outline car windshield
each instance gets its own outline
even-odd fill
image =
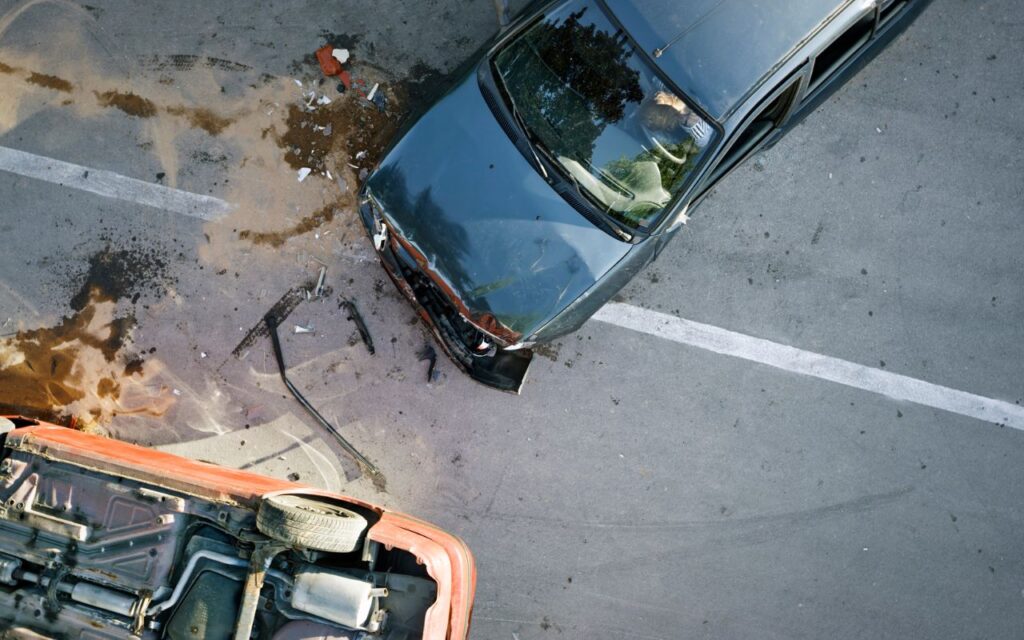
[[[620,28],[594,2],[575,0],[559,6],[498,53],[493,64],[533,141],[577,183],[599,210],[632,228],[643,228],[654,222],[678,192],[714,137],[714,130],[687,102],[668,87]]]

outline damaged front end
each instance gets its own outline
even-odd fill
[[[533,358],[533,351],[520,341],[523,336],[503,326],[491,313],[473,314],[460,299],[452,287],[430,268],[429,261],[386,220],[382,210],[369,193],[365,191],[360,200],[360,213],[387,273],[399,289],[414,305],[452,361],[477,382],[503,391],[519,393]]]

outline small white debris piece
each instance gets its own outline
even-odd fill
[[[829,172],[828,177],[829,180],[832,180],[833,177],[833,173],[831,172]]]
[[[319,275],[316,287],[314,291],[314,296],[318,298],[322,297],[327,269],[325,266],[322,266]]]
[[[313,170],[309,168],[303,167],[298,172],[298,181],[301,183],[308,177]]]
[[[208,356],[209,355],[205,352],[200,352],[200,355],[201,359],[206,359]]]
[[[882,133],[882,132],[881,128],[876,127],[876,132],[880,134]]]
[[[320,106],[327,105],[325,104],[329,104],[332,102],[330,98],[325,95],[324,95],[317,99],[316,103]]]
[[[307,334],[311,334],[315,332],[314,327],[308,326],[295,325],[294,329],[294,333],[298,335]]]
[[[379,251],[383,250],[386,244],[388,235],[388,231],[386,226],[381,226],[380,232],[373,235],[373,241],[375,248]]]
[[[335,48],[332,52],[332,57],[336,59],[341,64],[345,64],[349,60],[350,54],[347,49]]]
[[[376,83],[367,95],[367,100],[372,102],[379,88],[379,83]]]
[[[175,388],[172,392],[174,396],[181,396],[182,394],[180,390]]]
[[[301,81],[297,79],[293,79],[297,86],[301,88],[303,87],[303,85]]]
[[[363,150],[358,152],[355,157],[356,160],[361,160],[367,156],[367,151]]]
[[[326,176],[328,179],[333,181],[333,177],[330,171],[328,170],[326,170]]]

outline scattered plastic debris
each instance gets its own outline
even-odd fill
[[[355,160],[360,160],[364,159],[367,155],[367,151],[363,150],[364,151],[359,151],[355,156]]]
[[[386,111],[388,104],[386,94],[384,91],[377,91],[374,95],[374,97],[370,100],[378,109],[382,113]]]
[[[316,101],[316,105],[323,106],[331,103],[333,101],[325,95],[322,95]]]
[[[419,361],[428,361],[427,382],[429,384],[438,380],[440,376],[436,368],[438,356],[436,351],[433,346],[428,344],[417,354]]]
[[[343,308],[347,311],[348,315],[347,319],[354,322],[362,340],[371,355],[375,355],[375,348],[372,337],[364,320],[354,302],[340,295],[339,309]]]
[[[298,181],[301,183],[308,177],[312,171],[312,169],[304,167],[298,170]]]
[[[318,49],[315,53],[318,62],[324,75],[329,77],[336,76],[342,72],[342,62],[335,58],[333,54],[335,50],[332,46],[328,44]]]
[[[322,266],[321,268],[316,286],[314,290],[314,296],[318,298],[322,297],[327,269],[326,266]]]
[[[372,103],[378,91],[380,86],[379,83],[375,83],[374,85],[365,98]]]
[[[350,54],[347,49],[335,48],[332,52],[332,57],[336,59],[340,63],[338,64],[344,65],[349,60]]]
[[[305,334],[311,334],[315,333],[315,329],[313,326],[309,326],[295,325],[294,328],[294,333],[298,335]]]
[[[208,356],[209,355],[205,352],[200,352],[200,355],[201,359],[206,359]]]

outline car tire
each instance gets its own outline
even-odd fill
[[[317,551],[337,553],[348,553],[358,549],[368,523],[362,515],[338,505],[321,499],[292,495],[280,495],[263,499],[257,515],[257,529],[268,537],[291,546]]]

